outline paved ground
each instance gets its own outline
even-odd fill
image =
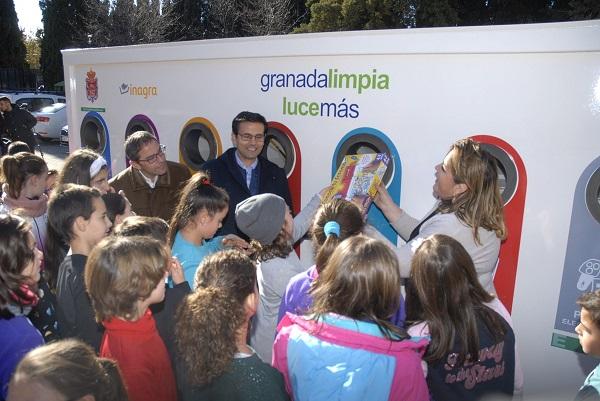
[[[49,169],[56,169],[60,171],[62,168],[64,161],[69,155],[68,151],[68,147],[59,145],[59,142],[47,142],[39,141],[42,150],[44,154],[44,158],[47,164]],[[35,153],[38,154],[38,152]]]

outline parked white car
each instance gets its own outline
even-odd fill
[[[34,129],[38,134],[41,139],[56,139],[60,140],[61,130],[67,123],[66,104],[64,103],[55,103],[51,105],[43,108],[40,111],[31,113],[37,118],[37,123]]]
[[[36,112],[47,106],[49,106],[55,103],[65,103],[66,99],[64,95],[60,95],[38,92],[8,92],[6,93],[0,93],[0,96],[6,96],[15,104],[19,107],[24,107],[26,104],[26,109],[31,112]]]

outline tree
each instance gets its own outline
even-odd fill
[[[26,62],[31,69],[40,69],[41,45],[41,41],[42,31],[38,30],[35,37],[29,37],[29,36],[25,38],[26,58]]]
[[[208,1],[204,0],[174,0],[163,2],[163,10],[169,10],[173,17],[174,21],[169,36],[169,40],[190,40],[201,39],[206,36],[207,26],[207,17]]]
[[[600,18],[600,2],[597,0],[572,0],[568,3],[571,8],[569,15],[572,20],[581,20],[596,19]]]
[[[301,25],[294,32],[314,32],[371,29],[406,27],[411,6],[406,1],[390,0],[308,0],[307,5],[310,10],[310,21]]]
[[[0,31],[0,67],[6,67],[23,68],[25,64],[26,49],[23,40],[23,35],[18,26],[18,21],[13,0],[2,0],[0,3],[0,25],[2,28]]]
[[[138,0],[136,5],[133,0],[116,0],[112,3],[108,0],[88,0],[86,10],[86,18],[84,22],[84,30],[89,42],[88,46],[99,47],[163,42],[168,40],[174,26],[174,21],[172,9],[172,5],[163,5],[163,12],[160,13],[159,0]]]
[[[431,27],[454,26],[459,24],[458,12],[450,0],[421,0],[417,6],[416,17],[416,23],[417,27]]]

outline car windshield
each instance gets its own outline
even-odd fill
[[[55,113],[60,110],[66,107],[66,104],[64,103],[54,103],[54,104],[42,108],[39,112],[44,113]]]

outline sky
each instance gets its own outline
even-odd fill
[[[38,0],[14,0],[17,15],[20,29],[24,29],[26,36],[35,36],[35,32],[39,29],[43,27],[42,20],[41,22],[42,16]]]

